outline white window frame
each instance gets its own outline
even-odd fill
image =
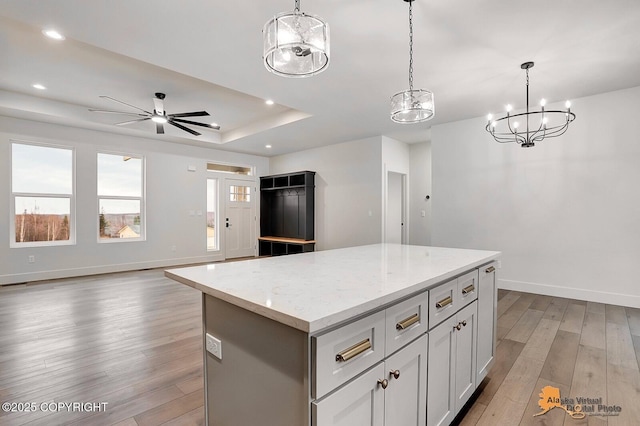
[[[96,158],[96,204],[97,210],[96,223],[97,227],[95,233],[98,243],[103,244],[134,242],[146,241],[146,157],[141,154],[129,152],[118,152],[112,151],[100,150],[96,152],[95,160]],[[141,197],[127,196],[100,196],[98,193],[99,178],[98,161],[98,156],[101,154],[137,158],[141,160]],[[100,238],[100,200],[139,200],[140,204],[140,237],[134,238]]]
[[[9,166],[10,174],[9,178],[10,192],[11,196],[9,205],[10,225],[10,248],[20,248],[76,245],[76,201],[75,197],[76,191],[76,155],[75,148],[71,146],[14,139],[9,139],[10,146]],[[72,158],[71,169],[72,183],[71,194],[32,193],[16,192],[13,191],[13,148],[14,144],[37,146],[41,147],[67,150],[71,151]],[[70,200],[69,223],[69,240],[16,242],[15,215],[15,201],[16,197],[49,198],[66,198]]]

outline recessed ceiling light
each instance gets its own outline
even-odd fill
[[[270,149],[273,147],[270,145],[265,145],[265,148]]]
[[[57,31],[53,29],[46,29],[42,31],[44,35],[52,39],[57,40],[64,40],[65,38],[62,34]]]
[[[269,99],[270,100],[266,100],[265,103],[268,105],[273,105],[274,103],[274,101]]]
[[[36,83],[31,86],[34,88],[40,90],[44,90],[47,88],[41,84],[37,83]]]

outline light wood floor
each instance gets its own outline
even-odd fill
[[[0,288],[0,402],[46,403],[51,402],[108,402],[104,412],[0,412],[0,425],[179,425],[203,424],[203,396],[200,292],[164,278],[162,270],[151,270]],[[523,293],[499,291],[498,343],[496,362],[480,393],[462,419],[456,419],[462,425],[630,425],[640,425],[640,310]],[[557,408],[540,417],[533,417],[539,410],[538,395],[544,386],[559,387],[562,397],[602,397],[605,404],[622,406],[618,417],[589,416],[583,420],[573,419]]]

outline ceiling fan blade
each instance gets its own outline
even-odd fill
[[[150,119],[150,117],[145,117],[147,118],[144,118],[133,120],[117,123],[114,124],[116,125],[125,125],[137,122],[145,121]]]
[[[166,116],[171,117],[190,117],[203,116],[207,116],[211,115],[208,112],[204,111],[193,111],[195,112],[190,112],[173,114],[169,114]]]
[[[156,123],[156,126],[157,134],[164,134],[164,128],[162,123]]]
[[[170,121],[173,121],[193,125],[205,127],[217,130],[221,129],[220,128],[220,126],[214,126],[209,124],[196,122],[188,120],[185,120],[177,118],[169,118]]]
[[[153,99],[155,110],[155,111],[157,114],[162,116],[166,114],[165,113],[163,105],[163,100],[157,97],[154,97]]]
[[[173,121],[168,121],[168,123],[185,131],[192,134],[192,135],[197,136],[201,135],[201,134],[195,131],[184,126]]]
[[[100,97],[102,98],[109,99],[116,102],[123,104],[146,113],[149,114],[151,114],[152,113],[143,109],[124,102],[105,95],[101,95]]]
[[[146,117],[146,114],[130,112],[117,111],[107,110],[95,109],[89,108],[90,113],[91,112],[104,113],[117,114],[121,114],[135,116]]]

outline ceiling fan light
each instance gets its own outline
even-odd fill
[[[270,72],[282,76],[295,78],[312,76],[325,70],[329,63],[329,27],[321,18],[303,13],[297,10],[276,15],[266,23],[263,29],[263,58],[265,66]]]
[[[152,121],[156,123],[164,124],[167,123],[167,118],[163,116],[157,115],[153,115],[151,118]]]
[[[391,120],[397,123],[414,123],[426,121],[434,117],[435,111],[434,97],[433,93],[422,89],[415,89],[397,93],[391,97]]]

